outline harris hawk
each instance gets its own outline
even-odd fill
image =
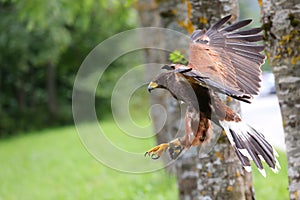
[[[212,121],[223,129],[236,154],[246,171],[251,171],[251,165],[250,160],[253,160],[255,164],[263,176],[265,176],[265,172],[261,161],[265,161],[270,168],[276,173],[280,167],[276,158],[278,155],[275,150],[266,140],[263,134],[262,134],[246,123],[242,121],[241,117],[225,104],[222,101],[216,93],[222,93],[238,100],[250,103],[254,95],[257,95],[260,87],[261,78],[261,66],[264,62],[265,56],[260,53],[265,47],[256,43],[262,40],[261,28],[254,28],[243,30],[239,30],[251,23],[251,19],[239,21],[226,27],[221,27],[232,17],[230,15],[223,18],[207,30],[195,30],[192,35],[189,47],[190,55],[189,61],[187,65],[175,64],[166,65],[162,68],[168,71],[160,74],[152,80],[148,86],[148,90],[150,91],[156,88],[162,88],[168,90],[175,99],[187,105],[185,120],[185,135],[169,142],[161,144],[144,153],[154,159],[159,158],[164,151],[168,150],[171,158],[176,159],[183,150],[207,142],[212,134],[210,121]]]

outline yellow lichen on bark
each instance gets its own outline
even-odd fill
[[[178,24],[183,28],[188,31],[189,34],[193,33],[194,29],[194,27],[191,21],[188,19],[187,21],[179,20],[178,19]]]
[[[199,22],[203,24],[207,24],[208,22],[206,18],[204,17],[200,17],[199,20]]]
[[[298,191],[294,192],[294,195],[295,199],[298,199],[299,195],[298,197],[298,192],[296,192]]]
[[[289,42],[291,40],[292,36],[292,34],[290,35],[286,35],[282,36],[282,41],[287,42]]]
[[[226,136],[226,134],[225,130],[222,130],[222,135]]]
[[[300,59],[299,53],[300,51],[299,41],[300,39],[298,32],[298,30],[294,29],[287,34],[281,36],[279,41],[277,42],[276,49],[276,53],[273,57],[273,60],[275,61],[286,60],[284,61],[293,65],[297,64],[297,63]]]
[[[258,0],[258,3],[261,8],[262,6],[262,0]]]
[[[176,15],[178,11],[175,9],[171,9],[171,13],[175,15]]]
[[[226,102],[228,103],[232,101],[232,98],[229,96],[226,97]]]
[[[231,192],[232,190],[233,192],[233,187],[232,186],[228,186],[227,189],[227,191]]]
[[[192,6],[190,2],[191,1],[185,1],[187,8],[187,16],[186,20],[178,20],[178,24],[183,28],[188,31],[189,34],[193,33],[193,32],[195,29],[191,21],[192,15]]]
[[[287,51],[288,55],[292,55],[292,48],[291,47],[287,47]]]
[[[284,118],[282,118],[282,123],[283,127],[286,127],[286,122]]]
[[[277,55],[273,57],[275,58],[273,59],[277,59],[279,60],[283,57],[281,55]]]
[[[215,153],[216,157],[218,157],[222,162],[223,158],[222,153],[218,152]]]
[[[210,177],[211,175],[211,173],[209,172],[207,172],[207,177]]]
[[[190,2],[191,1],[187,1],[186,3],[187,7],[187,15],[189,19],[192,18],[192,6]]]
[[[291,63],[292,65],[296,65],[299,60],[300,62],[300,55],[296,56],[295,56],[291,58]]]

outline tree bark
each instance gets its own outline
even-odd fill
[[[277,95],[281,111],[285,136],[286,149],[288,161],[288,169],[289,185],[290,199],[300,199],[300,148],[299,144],[300,140],[300,32],[300,6],[299,1],[294,0],[288,1],[270,0],[266,0],[261,3],[263,27],[265,35],[266,53],[274,74],[275,78]]]
[[[158,95],[152,94],[149,96],[151,105],[161,105],[167,112],[168,116],[165,123],[161,130],[158,130],[158,127],[160,127],[163,120],[163,115],[159,111],[154,109],[151,113],[151,117],[154,127],[154,131],[157,133],[156,138],[158,144],[170,141],[175,138],[175,135],[178,131],[181,118],[180,115],[180,109],[178,104],[168,92],[164,91],[160,91]],[[173,27],[173,30],[180,30],[180,26],[173,20],[168,19],[175,14],[171,12],[165,11],[166,6],[177,7],[180,1],[177,0],[175,1],[162,2],[158,3],[154,0],[139,0],[136,7],[139,13],[140,21],[141,26],[146,27],[162,27],[166,28],[170,23],[175,25],[177,28]],[[168,57],[168,53],[155,50],[144,49],[144,59],[146,63],[161,63],[161,65],[164,63],[169,63]],[[168,45],[161,34],[156,34],[152,40],[152,42],[155,41],[155,46],[160,47],[164,50],[164,46]],[[146,77],[149,81],[160,71],[160,67],[156,67],[158,68],[154,71],[153,68],[146,68]],[[170,163],[170,158],[164,154],[162,158],[165,164]],[[175,172],[175,165],[169,165],[167,168],[169,172]],[[161,5],[167,3],[165,7]]]
[[[215,146],[209,153],[201,153],[200,149],[192,148],[183,155],[174,165],[178,182],[179,195],[181,200],[194,199],[253,199],[253,190],[251,173],[245,172],[240,163],[226,137],[222,134]],[[176,0],[154,1],[156,0],[140,0],[137,6],[142,26],[158,26],[171,29],[185,33],[191,34],[195,28],[208,28],[214,23],[222,17],[229,14],[233,14],[233,20],[237,19],[238,13],[238,4],[237,0],[224,0],[220,1],[200,0],[192,0],[188,1]],[[175,138],[175,134],[181,129],[183,133],[185,127],[179,127],[181,118],[177,102],[168,94],[164,93],[158,96],[150,95],[151,104],[159,104],[163,106],[168,113],[168,117],[164,127],[159,132],[157,136],[158,143],[167,142]],[[161,54],[158,52],[145,50],[145,61],[151,63],[155,62],[162,63],[169,63],[166,54]],[[160,113],[153,112],[152,116],[154,127],[157,127],[160,121]],[[241,110],[238,102],[232,101],[229,104],[237,111]],[[214,133],[214,137],[219,137],[221,130],[219,127],[213,126]],[[148,72],[148,77],[153,77],[154,71]],[[167,41],[162,45],[168,45]],[[181,50],[181,47],[176,48]]]

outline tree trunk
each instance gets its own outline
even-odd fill
[[[48,108],[50,112],[50,114],[54,117],[56,117],[58,109],[57,105],[56,92],[56,85],[55,68],[52,63],[48,63],[47,66],[47,85],[46,83],[47,90],[47,94]]]
[[[263,27],[265,35],[266,50],[266,54],[275,76],[276,88],[283,121],[283,125],[285,134],[285,139],[288,162],[289,190],[290,194],[290,199],[300,199],[300,148],[299,144],[300,140],[300,31],[300,6],[299,1],[293,0],[289,1],[269,0],[265,0],[262,5],[263,21]]]
[[[159,95],[152,94],[149,96],[151,105],[161,105],[167,112],[168,117],[167,118],[165,124],[161,130],[157,130],[163,120],[163,116],[160,111],[155,109],[151,111],[151,116],[154,127],[154,131],[157,133],[156,138],[158,144],[171,140],[175,138],[176,133],[178,133],[180,121],[181,120],[180,113],[179,105],[168,92],[164,91],[160,91]],[[140,24],[144,27],[167,27],[167,24],[174,22],[175,20],[168,21],[168,17],[161,17],[163,16],[174,15],[171,13],[167,13],[164,11],[164,7],[160,5],[167,3],[166,6],[177,7],[179,3],[179,0],[174,1],[162,2],[158,4],[155,0],[139,0],[137,7],[138,12],[139,10]],[[144,52],[144,56],[146,63],[161,63],[161,67],[165,63],[169,63],[168,57],[168,53],[157,50],[153,50],[145,49]],[[153,40],[157,47],[161,47],[161,49],[164,49],[164,46],[168,45],[164,38],[164,36],[159,34],[155,34]],[[160,70],[159,65],[155,71],[153,68],[146,68],[146,75],[149,82]],[[164,154],[162,158],[165,164],[170,163],[170,158]],[[167,168],[169,172],[175,172],[175,165],[169,165]],[[180,26],[175,23],[176,28],[173,28],[173,30],[181,30]]]
[[[240,163],[226,137],[222,134],[215,146],[209,153],[204,153],[199,149],[192,148],[183,155],[174,165],[178,181],[180,199],[241,199],[253,199],[253,190],[251,173],[245,172]],[[237,0],[225,0],[221,1],[199,0],[184,1],[180,0],[167,0],[163,1],[147,0],[140,0],[137,6],[142,26],[158,26],[171,29],[185,33],[191,34],[194,28],[207,28],[224,16],[230,14],[234,15],[233,20],[238,18],[238,4]],[[170,95],[164,93],[158,96],[151,94],[150,97],[151,104],[161,104],[169,114],[166,122],[164,128],[160,130],[157,136],[158,143],[167,142],[175,138],[175,134],[180,130],[183,132],[184,127],[179,127],[181,119],[178,104]],[[169,63],[167,55],[160,52],[145,50],[145,59],[147,63]],[[161,114],[152,112],[154,126],[157,127],[161,119]],[[236,111],[240,110],[239,103],[231,100],[230,104]],[[221,129],[215,126],[213,128],[215,137],[219,137]],[[156,34],[158,45],[169,45],[168,40],[162,44],[159,35]],[[153,77],[154,71],[147,71],[148,78]],[[183,48],[179,46],[177,50]],[[161,69],[157,67],[157,72]]]
[[[17,82],[16,88],[17,90],[17,95],[15,96],[17,96],[16,100],[17,98],[18,107],[21,111],[22,110],[25,108],[26,104],[25,101],[26,103],[24,87],[24,82],[21,77],[18,77],[16,82]]]

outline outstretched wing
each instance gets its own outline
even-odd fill
[[[246,30],[239,30],[239,29],[248,25],[253,20],[249,19],[240,21],[223,28],[220,27],[229,20],[231,16],[230,15],[223,18],[209,29],[207,30],[196,30],[191,36],[190,51],[190,55],[188,67],[193,69],[188,73],[193,75],[196,80],[198,75],[200,81],[202,77],[208,77],[205,81],[208,86],[213,86],[214,90],[216,85],[218,90],[227,94],[227,95],[249,99],[254,95],[258,94],[261,78],[260,80],[261,73],[260,66],[263,64],[265,56],[260,53],[264,49],[264,45],[259,45],[255,42],[262,40],[262,36],[258,33],[262,30],[259,28],[254,28]]]

